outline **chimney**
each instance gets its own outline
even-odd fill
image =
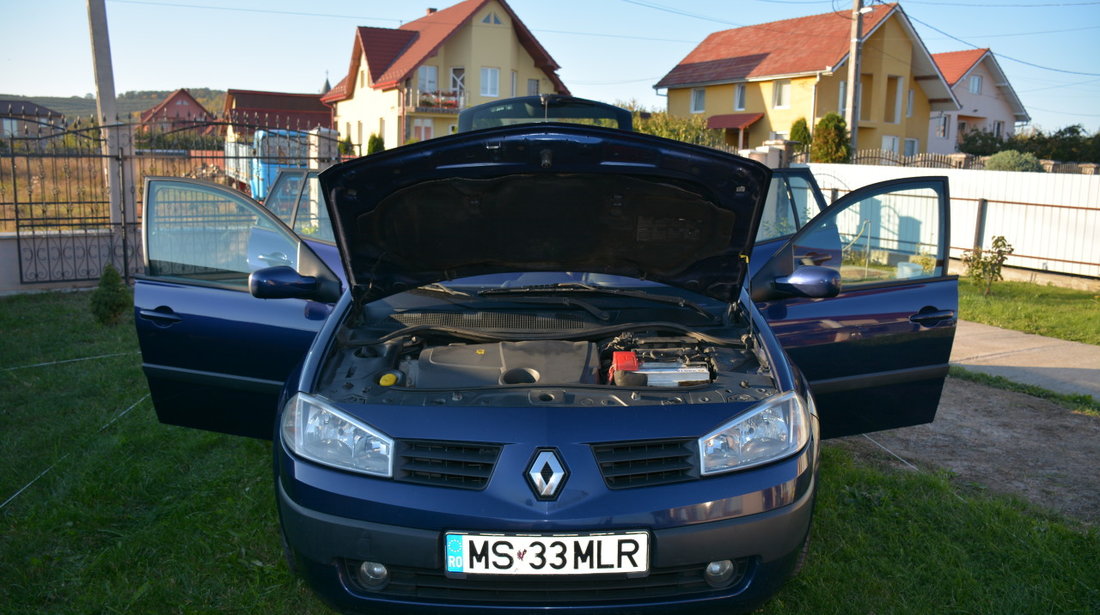
[[[426,15],[430,15],[436,13],[438,9],[434,8],[427,8],[426,13]]]

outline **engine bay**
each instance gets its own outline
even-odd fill
[[[364,332],[350,330],[332,348],[317,392],[338,402],[410,405],[560,404],[573,405],[622,405],[739,402],[761,400],[777,392],[766,361],[759,355],[747,329],[725,330],[734,337],[716,337],[670,323],[635,324],[609,334],[602,332],[560,334],[545,340],[546,332],[493,334],[482,331],[459,331],[445,327],[410,327],[372,338]]]

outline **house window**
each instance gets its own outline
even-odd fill
[[[537,79],[527,79],[527,96],[534,96],[539,95],[540,91],[540,81]]]
[[[949,119],[947,115],[942,115],[936,120],[936,136],[942,138],[948,137],[949,127]]]
[[[968,127],[966,121],[958,121],[958,128],[957,135],[960,139],[967,131]]]
[[[897,136],[887,135],[882,136],[881,149],[888,152],[898,153],[899,140]]]
[[[360,70],[359,75],[359,87],[361,88],[365,87],[365,72],[364,70]]]
[[[901,78],[897,76],[888,76],[887,81],[887,97],[885,110],[884,121],[888,123],[899,123],[902,109],[902,85]]]
[[[705,109],[705,88],[694,88],[691,92],[691,113],[702,113]]]
[[[973,94],[981,94],[982,92],[983,79],[981,75],[972,75],[969,80],[969,92]]]
[[[904,148],[903,152],[905,156],[916,156],[919,152],[919,140],[908,138],[904,140]]]
[[[914,90],[909,89],[907,94],[906,111],[905,115],[907,118],[912,117],[914,104]]]
[[[742,83],[735,86],[734,107],[735,110],[745,110],[746,100],[746,85]]]
[[[838,114],[842,117],[846,117],[847,89],[847,81],[840,81],[838,90],[839,94],[839,98],[837,107],[838,109]]]
[[[418,90],[422,93],[428,93],[438,91],[438,70],[436,66],[425,65],[418,68]]]
[[[518,86],[518,74],[516,70],[511,71],[511,75],[510,96],[514,97],[517,96]]]
[[[494,68],[482,67],[480,71],[481,76],[480,91],[480,95],[488,97],[495,97],[499,96],[499,68]]]
[[[481,20],[483,24],[497,25],[501,25],[501,20],[495,12],[490,12]]]
[[[465,77],[465,72],[463,67],[452,67],[450,73],[450,89],[455,92],[458,96],[462,97],[465,92],[465,85],[464,81]]]
[[[433,123],[431,119],[419,118],[413,120],[413,132],[412,137],[417,141],[423,141],[433,138]]]
[[[790,94],[791,84],[790,80],[775,81],[773,87],[773,108],[788,108],[790,105]]]

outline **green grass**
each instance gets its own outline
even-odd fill
[[[158,424],[148,399],[131,323],[108,329],[94,324],[87,309],[88,294],[43,294],[0,299],[0,442],[5,452],[0,481],[0,502],[50,468],[0,512],[0,613],[330,613],[303,584],[287,572],[279,544],[268,443]],[[992,496],[945,473],[900,471],[874,461],[858,463],[840,444],[825,447],[810,560],[802,576],[790,582],[761,613],[1100,613],[1100,532],[1037,510],[1015,499]],[[119,352],[121,356],[14,370],[10,367]]]
[[[968,279],[960,278],[959,312],[962,319],[1019,331],[1067,340],[1100,345],[1100,293],[1020,282],[1001,281],[994,283],[991,297],[982,296],[983,288]]]

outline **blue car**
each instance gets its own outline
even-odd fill
[[[270,210],[231,190],[193,180],[153,178],[146,185],[144,232],[148,273],[136,282],[135,307],[144,367],[158,416],[163,423],[272,439],[278,511],[290,565],[334,608],[348,612],[659,612],[756,608],[801,565],[809,541],[821,439],[932,421],[944,381],[956,321],[958,280],[947,272],[948,182],[939,176],[887,182],[852,192],[832,205],[775,190],[772,171],[757,163],[717,151],[609,127],[552,122],[487,127],[397,148],[335,166],[318,175],[340,257],[338,269]]]

